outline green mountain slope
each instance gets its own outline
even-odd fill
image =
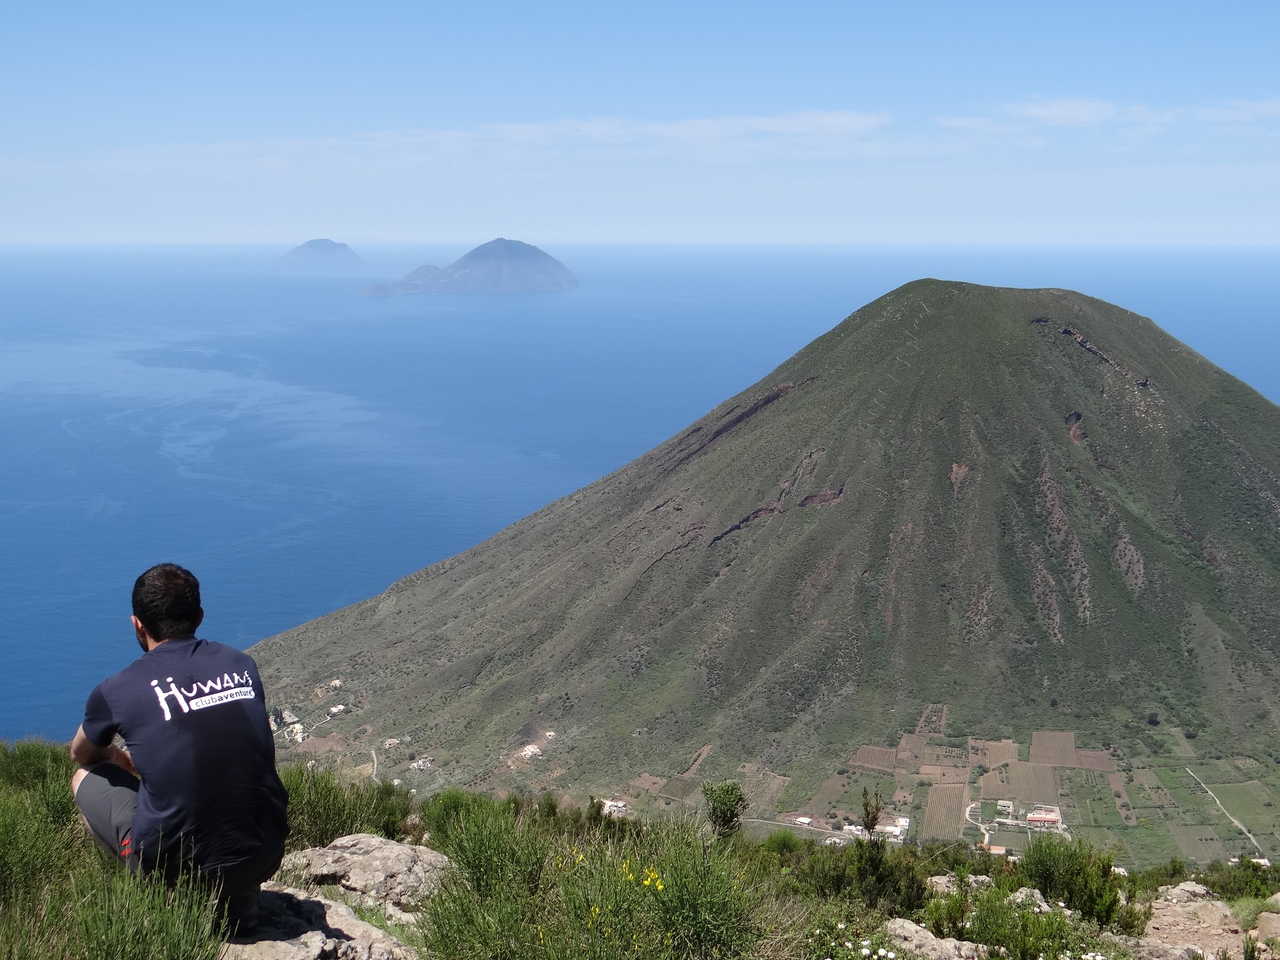
[[[406,734],[444,780],[496,784],[529,781],[568,787],[608,787],[644,773],[677,774],[700,745],[715,748],[700,773],[729,772],[750,761],[782,774],[810,778],[864,743],[893,743],[929,703],[948,703],[947,733],[1024,738],[1032,728],[1075,729],[1096,745],[1142,737],[1150,714],[1202,737],[1261,743],[1280,734],[1275,696],[1280,632],[1280,409],[1138,315],[1079,294],[922,280],[899,288],[858,311],[753,386],[623,469],[535,513],[464,554],[424,569],[375,597],[263,642],[254,649],[277,701],[316,719],[335,701],[348,708],[313,735],[335,732],[326,745],[357,757]],[[509,757],[530,741],[548,748],[536,766]],[[337,702],[325,684],[344,681]]]

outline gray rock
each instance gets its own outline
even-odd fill
[[[1051,908],[1040,891],[1036,888],[1024,887],[1019,889],[1009,896],[1009,901],[1015,904],[1030,907],[1040,914],[1050,912]]]
[[[988,954],[987,948],[982,945],[950,938],[938,938],[925,928],[905,919],[897,918],[888,921],[884,928],[886,935],[899,949],[927,960],[983,960]]]
[[[436,890],[451,862],[448,857],[427,847],[405,844],[368,834],[355,834],[339,838],[324,848],[314,848],[287,855],[281,865],[281,874],[300,883],[320,885],[335,884],[357,895],[363,905],[384,908],[391,920],[403,923],[414,922],[415,916],[411,911]]]
[[[955,892],[958,888],[956,876],[951,875],[940,875],[927,878],[926,887],[935,895],[948,895]],[[983,875],[970,875],[967,880],[970,889],[976,891],[992,888],[995,884],[990,877]]]
[[[1174,903],[1187,903],[1195,901],[1212,899],[1214,894],[1201,884],[1191,881],[1187,881],[1174,886],[1167,886],[1159,888],[1159,899]]]
[[[1256,936],[1261,943],[1273,938],[1280,938],[1280,912],[1261,912],[1257,919]],[[1270,904],[1277,899],[1273,897],[1267,902]],[[1278,902],[1276,906],[1280,907]]]
[[[1144,938],[1135,938],[1104,933],[1101,938],[1115,944],[1130,953],[1135,960],[1202,960],[1202,951],[1196,946],[1184,944],[1175,945]]]
[[[259,900],[260,920],[250,935],[233,939],[226,947],[219,960],[413,960],[415,954],[406,946],[383,931],[358,919],[352,910],[343,904],[274,883],[263,884]]]
[[[927,878],[925,882],[927,889],[933,894],[939,896],[945,896],[954,893],[957,889],[956,879],[950,875],[940,875]]]

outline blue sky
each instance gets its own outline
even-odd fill
[[[229,4],[67,4],[9,9],[0,33],[0,243],[284,243],[321,235],[357,242],[453,242],[504,234],[547,242],[1280,244],[1280,4],[805,3]]]

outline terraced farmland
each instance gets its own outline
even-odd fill
[[[968,802],[968,784],[936,784],[929,789],[928,800],[923,823],[920,833],[921,839],[934,839],[953,840],[959,837],[965,823],[964,812]]]

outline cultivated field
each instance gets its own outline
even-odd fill
[[[1210,788],[1230,814],[1243,823],[1261,843],[1265,836],[1277,837],[1277,813],[1274,805],[1275,796],[1267,787],[1255,780],[1241,783],[1210,785]]]
[[[742,779],[744,789],[751,802],[753,812],[760,816],[768,817],[779,811],[779,799],[789,782],[788,778],[775,774],[758,764],[744,763],[737,770]]]
[[[1081,768],[1106,772],[1113,772],[1116,768],[1115,760],[1110,751],[1100,750],[1086,750],[1076,749],[1077,765]]]
[[[921,839],[940,839],[949,840],[958,838],[965,824],[964,812],[968,801],[968,791],[967,784],[944,784],[934,786],[929,789],[927,806],[920,833]]]
[[[1110,773],[1107,777],[1107,784],[1112,793],[1116,806],[1117,811],[1128,826],[1136,825],[1137,819],[1132,807],[1132,803],[1127,792],[1127,786],[1124,775],[1117,773]]]
[[[971,739],[969,743],[970,757],[970,763],[974,765],[983,765],[989,769],[993,769],[1003,763],[1018,759],[1018,745],[1016,741],[1010,740],[1002,740],[996,741]]]
[[[1012,761],[1005,765],[984,775],[980,780],[983,799],[1013,799],[1024,804],[1045,803],[1057,803],[1058,792],[1053,768],[1046,765],[1016,761]]]
[[[1200,862],[1227,859],[1227,852],[1214,828],[1207,825],[1192,825],[1173,823],[1169,827],[1180,852],[1187,858]]]
[[[922,764],[920,768],[920,776],[931,780],[935,783],[946,784],[967,783],[969,776],[969,767],[943,766],[935,764]]]
[[[982,820],[996,818],[995,800],[1011,800],[1024,809],[1040,803],[1057,805],[1071,834],[1116,851],[1120,862],[1129,868],[1152,866],[1178,856],[1202,863],[1252,851],[1248,841],[1186,769],[1188,765],[1254,835],[1266,855],[1280,860],[1280,778],[1271,757],[1243,755],[1186,759],[1168,729],[1142,730],[1143,740],[1104,749],[1079,749],[1076,731],[1035,730],[1028,743],[1009,739],[958,739],[965,731],[942,726],[951,736],[921,730],[937,730],[940,713],[933,704],[914,732],[896,733],[897,747],[870,744],[857,747],[844,774],[839,767],[816,771],[803,781],[792,781],[785,796],[773,802],[814,817],[815,824],[859,815],[862,787],[880,791],[894,813],[912,817],[908,840],[979,838],[963,817],[967,799],[983,800]],[[1017,850],[1026,846],[1026,830],[1011,829],[992,834],[991,843]],[[984,771],[973,791],[967,787],[976,767]],[[1220,749],[1209,737],[1202,737],[1207,748]]]
[[[891,748],[885,748],[869,746],[860,746],[856,753],[854,761],[856,765],[892,773],[895,768],[897,751]]]
[[[660,795],[672,799],[682,801],[692,799],[701,790],[701,785],[698,781],[682,776],[676,776],[669,779],[659,791]]]
[[[1030,751],[1030,759],[1031,763],[1058,766],[1077,766],[1075,735],[1073,731],[1035,731],[1032,736]]]
[[[896,753],[896,765],[908,769],[916,769],[922,761],[927,745],[926,737],[914,734],[903,734],[899,742]]]

